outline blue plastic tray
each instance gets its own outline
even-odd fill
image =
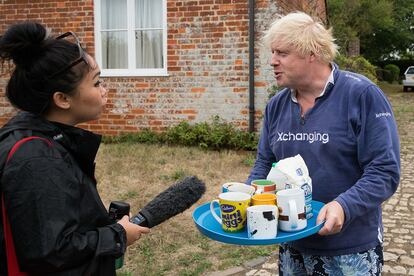
[[[316,225],[316,219],[320,210],[324,205],[324,203],[316,201],[312,201],[313,217],[307,221],[307,227],[301,231],[293,232],[285,232],[278,229],[277,237],[269,239],[249,239],[246,228],[244,231],[236,233],[229,233],[223,231],[220,224],[215,220],[210,211],[210,202],[204,204],[196,208],[193,213],[193,219],[197,227],[201,233],[210,238],[225,243],[243,245],[262,245],[277,244],[300,239],[317,233],[322,227],[323,223]],[[215,209],[217,214],[220,214],[218,205]]]

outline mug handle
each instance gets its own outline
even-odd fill
[[[214,209],[214,203],[215,201],[218,205],[219,204],[219,200],[215,199],[217,200],[212,200],[210,203],[210,209],[211,213],[216,220],[221,224],[222,224],[222,220],[217,215]]]
[[[297,210],[296,201],[294,200],[289,200],[288,204],[289,206],[289,221],[291,221],[291,227],[292,229],[296,229],[298,226],[298,214]]]

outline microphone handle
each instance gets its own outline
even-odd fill
[[[148,227],[148,223],[147,219],[141,214],[139,212],[138,214],[130,218],[130,222],[144,227]]]

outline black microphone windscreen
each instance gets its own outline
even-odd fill
[[[195,176],[183,178],[183,180],[174,184],[158,195],[139,212],[146,220],[146,225],[151,228],[184,211],[190,207],[199,200],[206,190],[205,184]]]

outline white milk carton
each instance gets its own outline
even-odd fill
[[[274,163],[273,162],[272,167],[268,174],[266,179],[268,180],[272,180],[276,185],[276,192],[282,190],[286,189],[286,185],[289,183],[288,180],[288,176],[277,168],[277,163]]]
[[[312,179],[310,178],[308,169],[304,160],[300,155],[295,155],[297,156],[286,158],[281,160],[275,165],[277,169],[286,175],[288,179],[285,187],[286,189],[291,188],[297,187],[303,189],[305,193],[305,200],[306,218],[308,219],[313,216],[312,209]]]
[[[312,181],[310,177],[308,176],[307,178],[303,178],[299,183],[301,189],[304,190],[305,197],[305,201],[306,217],[308,219],[312,217],[313,216],[312,209]]]

